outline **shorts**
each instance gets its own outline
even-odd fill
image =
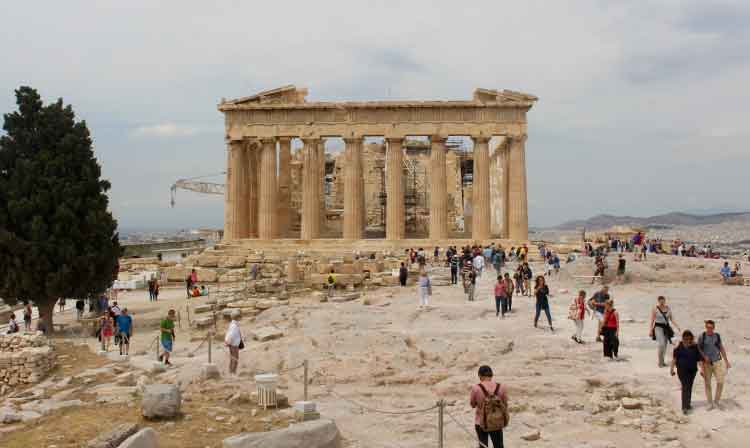
[[[170,339],[164,340],[166,339],[162,339],[161,341],[161,345],[165,352],[171,353],[173,348],[173,341]]]
[[[594,313],[593,314],[597,321],[601,322],[604,318],[604,313],[599,311],[594,311]]]
[[[709,364],[704,364],[704,377],[706,384],[710,383],[712,375],[716,377],[717,384],[723,384],[725,379],[726,373],[726,365],[723,359]]]
[[[128,345],[129,343],[129,336],[127,332],[121,331],[119,333],[118,331],[118,336],[122,344],[124,344]]]

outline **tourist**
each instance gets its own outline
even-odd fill
[[[603,283],[604,279],[605,271],[606,266],[602,256],[597,256],[595,260],[595,270],[592,279],[592,283],[593,285],[598,277]]]
[[[475,428],[480,446],[489,448],[489,440],[492,440],[492,444],[493,448],[503,448],[503,432],[502,427],[508,424],[508,398],[507,387],[493,381],[493,373],[491,367],[484,365],[479,368],[478,374],[479,378],[479,383],[472,387],[470,395],[470,403],[471,407],[476,409],[475,416]],[[488,427],[487,422],[488,413],[502,411],[504,415],[504,421],[500,428]],[[492,397],[499,396],[500,402],[495,402]],[[489,410],[488,405],[493,407]]]
[[[32,307],[30,303],[26,302],[24,306],[24,310],[23,315],[25,330],[27,332],[31,332],[32,328],[31,326],[32,318]]]
[[[61,313],[64,311],[66,303],[66,299],[63,297],[61,297],[58,302],[59,310]]]
[[[618,257],[617,278],[618,283],[620,282],[624,282],[624,278],[626,269],[626,260],[624,257],[622,253],[620,253]]]
[[[111,317],[115,318],[121,314],[121,309],[119,306],[117,301],[114,301],[112,307],[110,308],[110,312],[111,312],[113,316]]]
[[[244,348],[244,344],[239,323],[240,317],[240,311],[236,309],[232,310],[230,315],[231,321],[226,332],[224,343],[228,347],[230,356],[229,357],[229,371],[230,375],[236,375],[239,358],[239,351]]]
[[[457,255],[453,255],[450,260],[449,265],[450,263],[451,277],[451,284],[455,286],[458,282],[458,273],[460,261],[459,257]]]
[[[419,274],[418,283],[419,305],[420,307],[424,307],[429,306],[428,299],[432,294],[432,289],[431,280],[428,275],[425,269],[421,268]]]
[[[474,256],[472,264],[474,268],[474,272],[476,277],[481,277],[484,267],[485,261],[483,256],[480,251],[479,253],[478,253]]]
[[[698,370],[698,366],[702,359],[700,351],[694,341],[694,335],[689,330],[685,330],[682,335],[682,340],[673,351],[673,357],[671,365],[670,374],[675,376],[675,366],[677,369],[677,375],[681,384],[681,398],[682,412],[687,415],[692,409],[691,403],[693,384]]]
[[[83,317],[84,312],[85,308],[85,303],[84,299],[80,298],[79,297],[76,301],[76,305],[75,305],[77,313],[77,320],[81,320]]]
[[[599,323],[599,333],[603,339],[603,355],[610,359],[614,359],[618,358],[619,344],[619,312],[615,309],[613,300],[610,299],[605,302],[605,310],[603,319]]]
[[[155,278],[152,276],[148,281],[148,283],[149,301],[154,301]]]
[[[515,289],[516,293],[521,293],[519,294],[525,295],[524,283],[523,276],[524,278],[523,266],[519,264],[516,269],[514,275],[515,285]]]
[[[672,343],[671,339],[676,334],[671,325],[674,325],[678,332],[680,331],[679,325],[675,322],[670,308],[666,303],[666,298],[663,296],[659,296],[656,304],[652,310],[651,317],[649,335],[653,340],[657,341],[658,347],[658,355],[657,359],[659,368],[667,366],[664,360],[667,345]]]
[[[509,314],[512,310],[512,299],[514,291],[514,285],[512,280],[510,277],[509,273],[506,272],[504,275],[504,281],[506,286],[507,308]]]
[[[43,334],[47,334],[49,330],[46,323],[45,319],[40,315],[37,321],[37,325],[36,330],[37,332],[41,332]]]
[[[724,266],[720,269],[720,273],[724,281],[727,281],[731,276],[731,269],[728,262],[724,262]]]
[[[103,294],[99,297],[98,302],[99,307],[98,311],[99,313],[103,313],[109,309],[109,300],[106,295]]]
[[[331,268],[328,276],[327,277],[326,281],[328,293],[328,297],[333,297],[335,289],[336,282],[336,278],[334,269],[332,268]]]
[[[502,251],[500,250],[494,250],[492,253],[491,257],[491,261],[494,269],[497,274],[501,274],[502,264],[502,257],[501,255]]]
[[[154,301],[158,301],[158,297],[160,292],[160,285],[159,281],[155,279],[154,282],[154,293],[153,291],[154,296],[153,297]]]
[[[187,275],[185,280],[187,297],[189,299],[192,295],[192,288],[194,283],[192,273]]]
[[[586,306],[585,300],[586,294],[585,290],[580,290],[577,296],[572,301],[569,308],[569,318],[574,322],[575,328],[575,334],[571,337],[574,341],[580,344],[583,344],[582,336],[584,327],[584,321],[585,315],[589,312]]]
[[[497,281],[495,286],[494,291],[496,306],[496,317],[501,314],[501,317],[504,318],[507,311],[507,286],[501,274],[497,275]]]
[[[250,274],[250,276],[251,280],[255,280],[257,279],[258,269],[258,265],[257,263],[253,263],[251,267]]]
[[[433,261],[434,259],[435,263],[439,263],[439,257],[440,249],[437,245],[434,250],[433,257]]]
[[[522,266],[523,280],[523,286],[525,291],[525,295],[531,296],[531,289],[530,284],[532,277],[533,279],[533,274],[529,264],[527,261],[524,261]]]
[[[401,286],[401,287],[405,287],[407,282],[408,276],[408,270],[406,267],[404,262],[401,262],[399,272],[399,282]]]
[[[9,321],[8,326],[7,334],[11,334],[19,332],[20,328],[16,320],[16,317],[14,313],[11,313]]]
[[[129,345],[132,334],[133,327],[132,322],[132,318],[128,313],[128,309],[124,308],[121,312],[115,319],[119,340],[119,347],[120,355],[129,356]]]
[[[600,323],[603,320],[606,306],[605,305],[608,300],[610,300],[609,290],[609,286],[603,286],[600,291],[596,292],[589,300],[589,307],[593,312],[593,317],[597,319]],[[598,334],[596,340],[597,342],[601,341],[601,336]]]
[[[464,289],[467,295],[468,301],[474,301],[474,295],[476,287],[476,275],[474,270],[471,270],[464,278]]]
[[[697,346],[702,356],[703,374],[705,385],[706,396],[708,403],[708,410],[712,410],[716,407],[722,409],[720,402],[727,370],[731,367],[727,354],[719,333],[715,332],[715,322],[712,320],[705,320],[705,330],[698,339]],[[712,390],[711,379],[716,376],[716,394],[712,397]]]
[[[100,338],[102,346],[102,351],[106,352],[109,351],[110,342],[114,332],[113,328],[114,324],[109,312],[104,312],[100,318],[99,322],[99,326]]]
[[[461,278],[465,293],[468,293],[467,282],[468,274],[473,271],[472,262],[470,258],[468,259],[464,259],[463,264],[461,270]]]
[[[175,327],[174,321],[176,313],[174,309],[170,309],[165,319],[160,322],[160,341],[162,348],[162,353],[159,357],[160,362],[162,359],[166,365],[171,365],[169,360],[171,352],[173,351],[173,344],[176,337],[174,329]]]
[[[537,328],[538,321],[542,310],[545,312],[549,325],[551,331],[554,332],[549,304],[549,298],[551,295],[545,280],[544,276],[538,276],[535,282],[534,293],[536,297],[536,306],[534,322],[534,327]]]

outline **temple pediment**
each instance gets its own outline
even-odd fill
[[[254,95],[227,101],[222,101],[222,104],[240,105],[265,104],[297,104],[304,103],[308,92],[307,88],[298,88],[293,85],[288,85],[260,92]]]
[[[478,88],[474,92],[473,100],[485,103],[516,104],[523,105],[530,105],[538,100],[538,97],[530,94],[505,89],[501,90]]]

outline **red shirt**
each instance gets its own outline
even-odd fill
[[[618,327],[618,321],[617,316],[614,310],[605,313],[604,320],[604,327],[617,329]]]
[[[497,297],[502,297],[506,296],[507,288],[505,282],[502,280],[496,283],[494,290],[494,295]]]

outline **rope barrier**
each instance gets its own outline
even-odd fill
[[[355,406],[363,410],[366,410],[371,412],[389,415],[404,415],[425,413],[433,410],[438,408],[440,406],[437,404],[432,406],[428,408],[419,409],[415,410],[383,410],[369,407],[355,401],[342,396],[329,388],[327,386],[323,386],[330,394]]]
[[[471,439],[479,444],[481,448],[490,448],[480,441],[478,439],[477,435],[472,433],[471,431],[466,428],[466,426],[456,419],[448,409],[443,410],[453,422],[468,435]]]

